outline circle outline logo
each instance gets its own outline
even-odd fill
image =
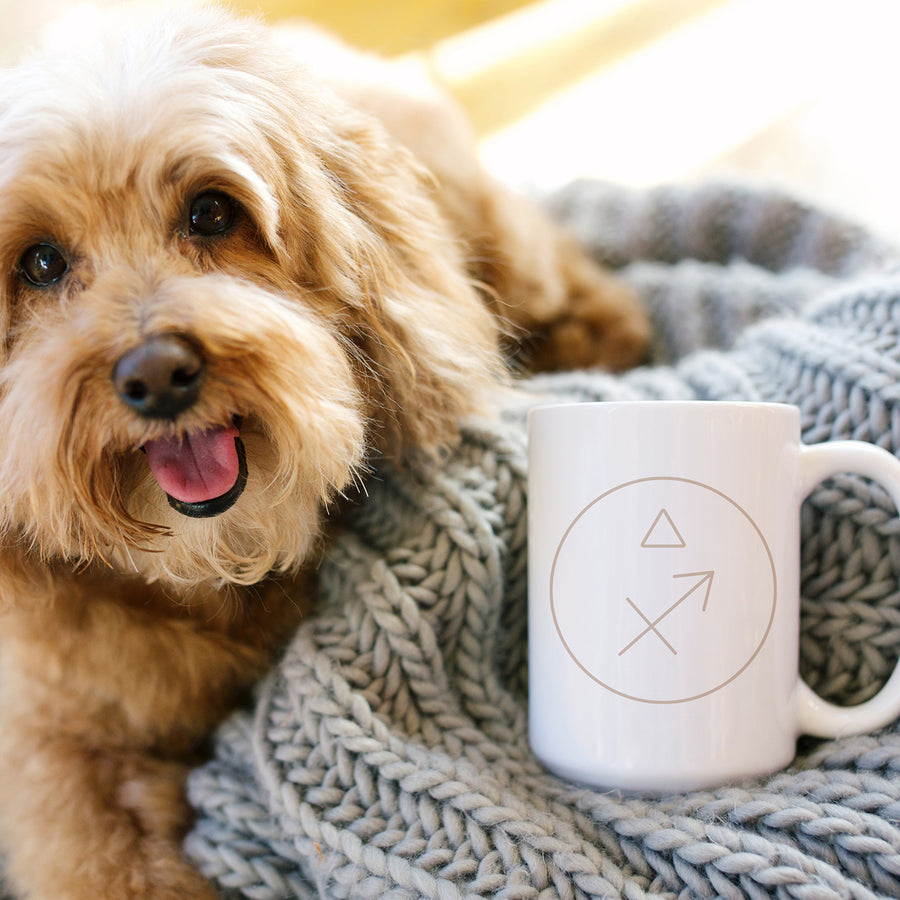
[[[722,491],[700,481],[676,476],[650,476],[632,480],[618,485],[595,498],[578,513],[566,529],[557,547],[550,572],[549,594],[551,613],[558,636],[567,653],[580,670],[598,685],[621,697],[638,702],[659,705],[671,705],[690,702],[710,695],[722,689],[735,680],[752,664],[762,649],[771,631],[776,612],[778,593],[776,566],[769,546],[760,528],[746,510]],[[739,512],[753,528],[763,546],[770,566],[772,578],[772,598],[770,614],[764,633],[752,654],[736,672],[714,687],[689,697],[670,699],[649,699],[630,694],[605,683],[580,662],[564,637],[557,615],[554,593],[555,576],[560,554],[567,539],[578,523],[597,503],[617,492],[637,484],[660,481],[675,482],[693,485],[711,492],[727,502]]]

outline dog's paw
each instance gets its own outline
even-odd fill
[[[650,322],[634,291],[619,279],[586,265],[569,280],[570,292],[564,307],[557,316],[537,329],[523,351],[523,359],[532,370],[541,371],[598,367],[613,372],[623,371],[641,364],[647,360],[651,336]]]

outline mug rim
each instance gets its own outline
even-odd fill
[[[660,409],[692,409],[744,411],[756,411],[764,413],[799,415],[799,407],[794,404],[774,401],[691,400],[667,400],[637,399],[637,400],[585,401],[573,401],[540,403],[533,406],[527,412],[528,419],[540,414],[569,409],[581,408],[594,410],[601,409],[612,411],[623,409],[653,408]]]

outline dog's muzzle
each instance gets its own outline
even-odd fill
[[[244,447],[240,437],[239,420],[235,419],[229,426],[190,431],[145,442],[143,446],[151,472],[173,508],[184,515],[197,518],[219,515],[234,505],[246,486],[248,472]],[[179,335],[165,334],[152,337],[128,351],[117,362],[111,375],[117,394],[128,407],[143,418],[172,420],[195,404],[200,396],[205,370],[204,360],[192,343]]]

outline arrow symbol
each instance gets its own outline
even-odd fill
[[[710,571],[676,574],[672,578],[700,578],[691,587],[670,606],[654,620],[650,621],[628,597],[626,600],[644,621],[647,627],[642,631],[617,654],[621,656],[647,635],[652,632],[658,636],[673,654],[677,655],[677,651],[662,636],[656,627],[689,597],[705,585],[705,591],[702,609],[703,613],[707,610],[714,571]]]
[[[631,646],[652,630],[673,655],[677,655],[677,651],[658,630],[656,626],[660,620],[652,623],[647,617],[629,597],[625,600],[647,625],[645,630],[618,654],[620,656],[626,652]]]
[[[664,615],[666,615],[679,604],[705,584],[706,588],[702,607],[702,611],[706,612],[708,604],[711,587],[714,575],[714,571],[710,571],[676,574],[671,577],[676,578],[691,578],[698,577],[701,579],[689,589]]]

